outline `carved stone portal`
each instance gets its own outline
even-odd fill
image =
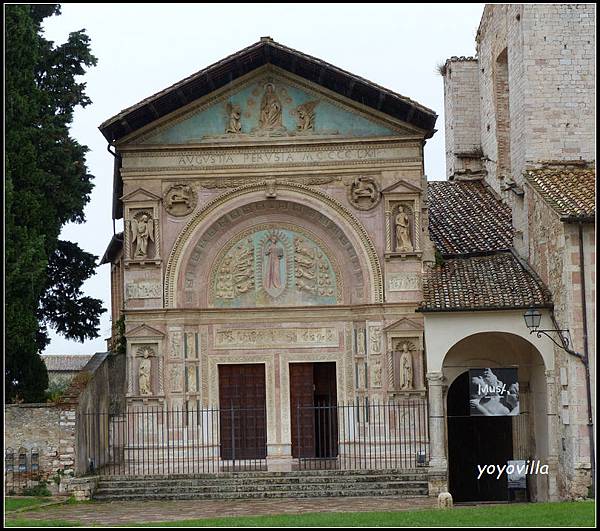
[[[194,210],[197,202],[197,197],[195,192],[191,186],[182,184],[178,184],[170,187],[165,196],[165,208],[172,216],[185,216]]]
[[[373,208],[380,202],[381,194],[379,186],[374,178],[366,176],[356,176],[349,186],[349,200],[354,207],[360,210],[369,210]]]

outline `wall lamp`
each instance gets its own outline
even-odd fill
[[[570,348],[571,341],[570,338],[570,333],[568,330],[558,329],[541,329],[539,328],[541,321],[542,313],[536,308],[530,308],[525,312],[524,317],[525,323],[531,334],[535,333],[537,338],[541,338],[543,335],[547,337],[556,345],[570,354],[580,358],[587,366],[587,357],[586,357]],[[550,334],[551,333],[559,334],[561,341],[559,344]]]

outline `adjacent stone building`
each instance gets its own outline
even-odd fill
[[[510,215],[513,234],[503,245],[530,267],[548,289],[551,297],[551,322],[542,328],[569,330],[571,343],[567,346],[589,358],[589,375],[582,361],[553,345],[552,360],[545,360],[548,398],[548,431],[549,457],[556,460],[556,495],[563,497],[585,496],[588,492],[593,457],[590,453],[592,414],[587,388],[591,389],[593,406],[595,388],[595,6],[591,4],[486,5],[477,34],[477,57],[451,57],[443,68],[445,97],[447,177],[458,186],[467,186],[465,180],[473,180],[490,189],[502,202]],[[560,335],[553,336],[560,343]]]
[[[66,387],[71,381],[81,370],[87,363],[90,359],[92,355],[72,355],[50,354],[42,354],[42,358],[46,366],[48,372],[49,386]]]

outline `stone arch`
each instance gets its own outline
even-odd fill
[[[471,334],[455,342],[445,354],[442,365],[442,370],[447,388],[447,393],[445,401],[450,492],[461,501],[469,501],[469,498],[459,498],[462,494],[451,490],[458,489],[456,477],[461,479],[465,469],[472,465],[462,461],[465,457],[462,449],[466,443],[460,437],[477,437],[479,433],[502,429],[497,434],[495,441],[501,441],[505,429],[508,439],[509,459],[540,459],[547,463],[555,454],[551,439],[553,430],[551,415],[554,411],[547,377],[553,372],[548,370],[543,355],[533,342],[519,334],[508,332],[487,331]],[[468,377],[468,369],[518,367],[520,414],[512,417],[485,418],[470,417],[468,387],[464,379]],[[546,477],[531,477],[529,496],[537,500],[547,499],[550,488]],[[473,442],[475,447],[465,454],[476,460],[490,462],[494,455],[494,445],[486,446]],[[456,407],[457,394],[450,392],[458,385],[461,389],[458,406],[466,408],[457,414]],[[480,501],[500,499],[495,497],[486,498],[484,493]],[[480,485],[473,481],[471,487],[485,485],[483,479]],[[468,484],[466,480],[460,479],[460,484]]]
[[[303,185],[285,182],[276,182],[276,199],[266,199],[267,182],[261,182],[242,186],[218,196],[206,204],[188,223],[178,237],[171,252],[166,266],[164,292],[166,308],[183,305],[177,294],[178,289],[191,281],[184,278],[186,264],[191,260],[198,262],[202,259],[202,252],[195,249],[198,241],[205,235],[215,234],[231,220],[231,216],[257,205],[285,204],[291,207],[290,212],[297,209],[314,212],[316,222],[333,234],[342,242],[339,248],[349,250],[355,253],[361,270],[365,277],[363,302],[383,302],[383,287],[381,265],[374,245],[365,228],[348,209],[334,199],[319,191]]]

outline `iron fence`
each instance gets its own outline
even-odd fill
[[[22,493],[25,488],[30,486],[32,482],[38,482],[40,479],[40,454],[39,449],[35,448],[28,449],[21,447],[16,450],[10,447],[5,449],[5,474],[4,478],[5,488],[5,492],[10,495]]]
[[[80,471],[103,475],[133,475],[216,474],[228,471],[267,470],[267,416],[265,408],[232,407],[166,409],[162,407],[132,407],[122,414],[99,411],[79,414],[79,432],[84,439],[80,445]],[[292,466],[299,470],[321,468],[344,469],[411,469],[427,463],[429,452],[426,400],[413,400],[378,403],[362,400],[350,404],[326,403],[292,406]]]
[[[361,469],[410,469],[427,464],[429,453],[427,402],[423,399],[382,402],[372,402],[365,398],[352,403],[340,404],[322,402],[312,406],[296,405],[295,424],[297,449],[295,453],[298,458],[298,469],[340,469],[344,470]]]

